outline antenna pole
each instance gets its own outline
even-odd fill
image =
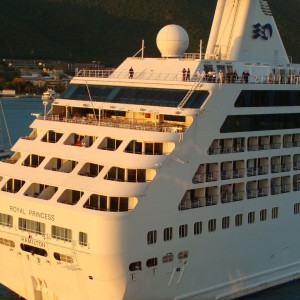
[[[200,38],[200,61],[202,58],[202,41]]]
[[[86,85],[89,97],[89,99],[91,103],[93,111],[94,116],[96,116],[95,111],[93,104],[93,102],[90,92],[87,81],[86,80]]]

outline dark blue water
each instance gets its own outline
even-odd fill
[[[31,116],[31,113],[43,113],[44,109],[41,99],[37,98],[26,98],[22,99],[14,98],[0,98],[2,105],[10,137],[13,145],[17,141],[19,137],[27,135],[31,132],[29,125],[31,124],[35,117]],[[5,127],[6,127],[2,117],[2,113],[0,110],[0,126],[2,133],[2,142],[4,146],[0,146],[0,148],[6,149],[10,149],[9,143],[9,139]],[[0,285],[0,300],[19,300],[18,296],[4,287]],[[3,272],[0,265],[0,272]],[[46,108],[50,109],[50,105]]]
[[[27,135],[31,132],[29,126],[35,118],[34,116],[31,116],[31,113],[43,113],[44,107],[40,98],[0,98],[5,116],[6,121],[12,144],[16,142],[19,137]],[[9,147],[9,140],[6,133],[5,126],[2,116],[2,112],[0,112],[0,123],[2,131],[3,143],[6,147],[5,148]],[[47,109],[50,109],[50,103],[47,107]]]
[[[44,108],[41,100],[37,98],[32,99],[30,98],[18,99],[12,98],[10,99],[0,98],[5,115],[7,124],[13,145],[19,137],[27,135],[31,132],[29,125],[31,124],[35,117],[31,116],[31,113],[43,113]],[[298,280],[266,291],[249,296],[238,299],[240,300],[300,300],[300,280]],[[18,296],[4,287],[0,285],[0,300],[19,300]],[[5,125],[2,119],[2,115],[0,112],[0,122],[3,133],[4,144],[8,146],[9,142],[5,130]],[[50,105],[46,108],[50,109]],[[1,265],[0,267],[0,273],[1,271]]]

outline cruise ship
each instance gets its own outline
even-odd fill
[[[187,31],[179,25],[167,25],[158,32],[156,41],[161,57],[145,57],[144,44],[136,55],[129,57],[113,71],[79,70],[64,93],[37,115],[30,127],[30,134],[19,139],[12,148],[14,154],[8,159],[0,162],[0,282],[26,300],[190,300],[235,299],[300,277],[300,194],[300,66],[292,63],[286,52],[267,1],[261,0],[218,0],[207,47],[203,52],[187,53],[189,38]]]

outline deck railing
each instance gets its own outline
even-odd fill
[[[125,120],[107,118],[99,120],[97,119],[91,119],[83,117],[63,117],[60,115],[49,114],[51,115],[39,115],[36,119],[42,120],[63,122],[72,123],[91,125],[98,126],[110,127],[114,127],[128,129],[149,131],[160,132],[177,133],[181,133],[185,132],[186,128],[185,126],[173,126],[169,124],[161,123],[156,124],[151,122],[141,123],[134,120],[123,119]]]
[[[274,74],[259,76],[249,76],[248,79],[244,78],[243,76],[239,76],[227,74],[220,76],[217,73],[213,76],[206,74],[205,76],[201,75],[202,79],[199,79],[199,75],[196,71],[193,75],[192,73],[189,81],[193,82],[197,82],[227,84],[294,84],[299,84],[299,76],[293,75],[272,75]],[[132,79],[139,80],[169,81],[182,81],[182,73],[180,69],[177,73],[159,72],[144,71],[142,72],[134,72]],[[129,79],[129,72],[127,71],[118,72],[113,69],[101,70],[89,70],[83,69],[78,71],[75,75],[77,77],[94,77],[99,78],[124,79]]]

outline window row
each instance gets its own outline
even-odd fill
[[[20,246],[23,251],[31,253],[32,255],[36,255],[46,257],[48,257],[48,253],[46,249],[23,243],[21,243]],[[74,261],[73,257],[69,255],[63,254],[56,252],[54,252],[53,255],[54,258],[59,262],[63,261],[64,262],[72,264]]]
[[[83,206],[85,208],[96,210],[104,211],[117,212],[130,211],[134,209],[138,202],[137,198],[133,197],[126,197],[110,196],[94,194],[91,194],[87,199]],[[37,198],[37,199],[48,200],[52,199],[58,190],[58,187],[48,185],[44,184],[32,183],[26,190],[24,193],[25,196]],[[65,189],[58,198],[57,202],[66,204],[71,205],[76,205],[78,202],[84,195],[84,191]],[[25,183],[25,181],[17,179],[10,179],[2,186],[1,191],[13,193],[18,193]],[[0,225],[1,223],[1,217],[0,219]]]
[[[265,179],[249,181],[245,183],[243,182],[239,182],[231,184],[226,184],[219,186],[213,186],[187,190],[184,195],[178,207],[179,210],[183,210],[215,205],[219,203],[227,203],[261,197],[265,197],[271,195],[275,195],[284,193],[300,191],[300,173],[293,176],[286,176],[276,177],[269,179]]]
[[[18,218],[18,230],[24,231],[35,234],[44,235],[46,234],[46,227],[45,223],[23,218]],[[68,242],[72,242],[72,230],[67,228],[51,225],[51,237],[56,239],[61,240]],[[8,227],[13,227],[13,216],[11,215],[0,213],[0,225]],[[87,233],[83,232],[79,232],[78,241],[79,245],[86,246],[88,245],[88,238]]]
[[[257,131],[282,130],[293,129],[300,129],[300,114],[296,113],[282,113],[280,114],[263,114],[241,115],[231,115],[227,116],[223,124],[220,129],[221,133],[246,132]]]
[[[141,105],[175,107],[179,105],[187,92],[187,90],[172,89],[150,88],[116,86],[103,86],[89,85],[89,92],[87,89],[85,84],[70,84],[68,88],[61,97],[64,99],[77,99],[90,102],[91,96],[94,102],[105,102],[133,104],[135,105],[139,104]],[[200,108],[200,107],[208,96],[210,92],[206,91],[195,91],[184,106],[186,108]]]
[[[123,182],[145,182],[152,181],[156,174],[155,170],[151,169],[132,169],[116,167],[111,167],[109,171],[104,175],[104,180],[115,180]],[[79,162],[66,159],[63,159],[54,157],[50,159],[48,163],[45,165],[45,169],[55,171],[66,173],[71,173]],[[79,170],[78,175],[92,177],[97,177],[105,166],[91,163],[85,163],[81,169]],[[39,166],[43,161],[45,157],[33,154],[29,154],[26,158],[22,163],[22,165],[35,168]],[[3,162],[10,163],[16,163],[20,158],[20,153],[16,153],[12,156],[13,157]]]
[[[131,272],[138,271],[142,271],[142,263],[141,261],[137,261],[129,264],[129,269]],[[156,257],[151,258],[147,259],[146,263],[146,267],[148,268],[155,267],[158,265],[158,258]],[[174,260],[174,254],[170,252],[170,253],[165,254],[161,259],[161,261],[163,264],[171,262]],[[186,250],[178,253],[177,257],[179,261],[180,261],[184,260],[188,258],[189,254],[187,250]]]
[[[240,178],[244,177],[245,175],[249,177],[253,176],[262,175],[273,173],[288,172],[294,170],[300,170],[300,154],[296,154],[292,156],[290,155],[274,156],[269,158],[267,157],[251,158],[246,161],[246,166],[244,160],[226,161],[222,162],[219,166],[218,162],[204,164],[200,164],[192,180],[194,184],[207,182],[211,182],[221,180],[226,180]]]
[[[174,143],[167,142],[165,143],[151,142],[132,140],[125,148],[124,152],[130,153],[150,155],[161,155],[169,153],[174,149]],[[96,142],[98,138],[97,136],[83,135],[72,133],[65,139],[64,144],[69,145],[83,147],[90,147]],[[105,137],[99,144],[97,148],[101,150],[106,150],[113,151],[117,150],[123,141],[122,140],[110,137]],[[56,131],[50,130],[42,137],[41,141],[49,143],[56,143],[62,138],[64,134]],[[35,140],[37,137],[37,132],[35,129],[29,136],[23,137],[23,139],[31,140]]]
[[[255,151],[275,149],[285,148],[300,147],[300,134],[296,133],[296,134],[275,135],[259,136],[254,136],[246,138],[242,137],[232,138],[219,139],[215,139],[210,146],[207,153],[211,155],[216,154],[237,153],[246,151]]]
[[[229,216],[226,216],[221,219],[220,225],[222,229],[227,229],[231,226],[241,226],[244,221],[245,216],[248,224],[251,224],[258,220],[261,221],[266,221],[268,218],[273,219],[277,219],[279,216],[279,207],[273,207],[269,213],[267,209],[263,209],[258,212],[252,211],[247,214],[238,214],[233,217]],[[174,236],[174,227],[168,227],[164,228],[162,237],[163,241],[169,241],[173,240]],[[154,244],[158,242],[158,234],[157,230],[152,230],[147,233],[147,244]],[[192,230],[194,235],[198,235],[203,233],[203,221],[198,221],[193,224]],[[188,236],[188,224],[184,224],[179,226],[177,234],[178,234],[178,238],[184,238]],[[207,223],[207,232],[212,232],[217,230],[217,225],[219,221],[215,219],[210,219]],[[300,214],[300,203],[294,205],[294,214]]]
[[[254,90],[242,90],[235,103],[235,107],[273,107],[280,106],[278,107],[287,106],[300,106],[300,92],[293,90],[279,90],[275,91],[275,90],[270,91]]]

